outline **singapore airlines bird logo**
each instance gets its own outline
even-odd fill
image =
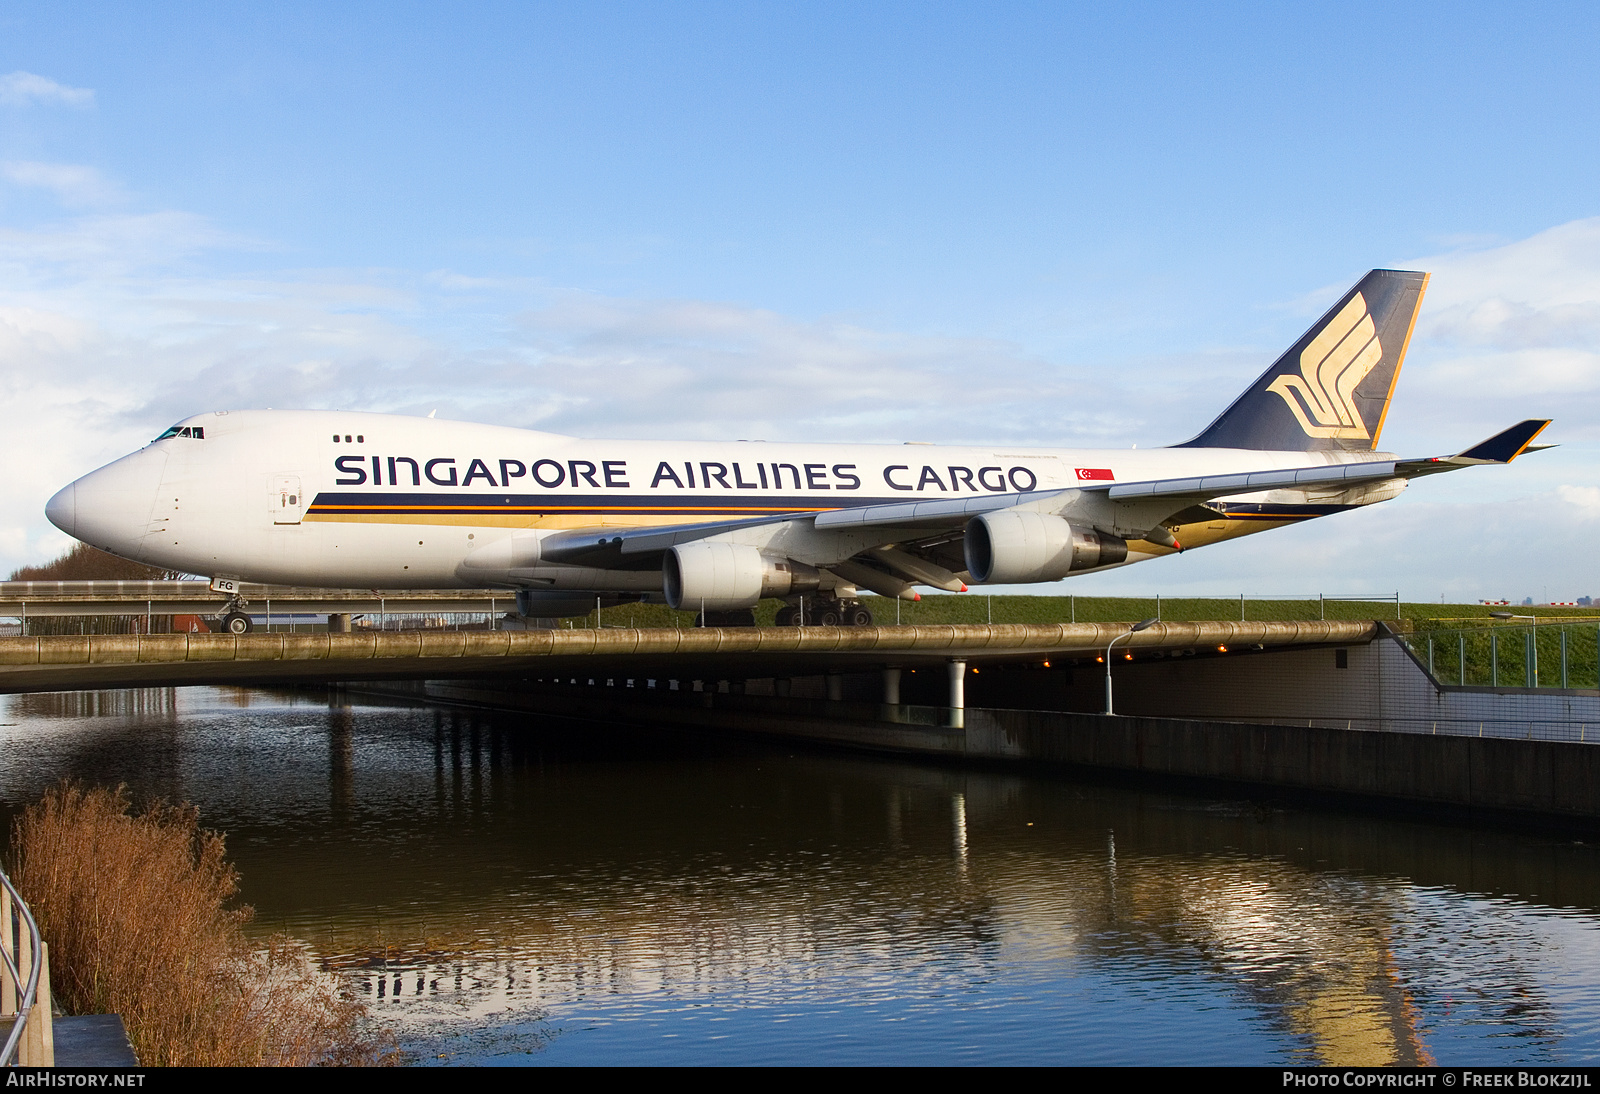
[[[1308,437],[1366,439],[1370,436],[1354,400],[1354,391],[1381,359],[1383,352],[1363,295],[1357,292],[1348,304],[1318,334],[1301,354],[1300,375],[1282,374],[1266,389],[1282,397]]]

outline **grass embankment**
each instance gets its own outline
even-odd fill
[[[1486,686],[1595,688],[1600,685],[1600,628],[1593,614],[1584,617],[1556,616],[1557,609],[1523,608],[1519,611],[1538,615],[1538,626],[1530,626],[1527,621],[1460,618],[1414,620],[1405,641],[1423,664],[1431,662],[1435,677],[1442,683]]]
[[[983,624],[991,621],[996,624],[1040,624],[1133,621],[1157,615],[1156,598],[1004,595],[992,596],[976,591],[963,594],[929,595],[916,602],[899,602],[899,621],[903,624]],[[1600,610],[1580,608],[1509,608],[1478,604],[1400,603],[1397,611],[1394,601],[1319,601],[1315,599],[1244,600],[1244,618],[1254,621],[1314,620],[1325,617],[1329,619],[1405,619],[1419,626],[1424,620],[1455,627],[1456,620],[1489,623],[1491,611],[1536,612],[1541,619],[1561,617],[1600,619]],[[675,612],[663,605],[633,604],[603,609],[602,618],[605,627],[688,627],[694,624],[695,612]],[[1238,598],[1162,598],[1159,613],[1164,621],[1240,620],[1241,610]],[[861,598],[881,626],[896,622],[896,601],[874,596]],[[756,623],[770,626],[780,601],[766,600],[756,608]],[[595,626],[595,612],[571,621],[574,627]]]
[[[156,803],[134,816],[126,792],[68,783],[54,789],[17,819],[12,835],[13,876],[49,944],[53,994],[68,1014],[112,1013],[121,1014],[140,1062],[147,1066],[241,1066],[375,1063],[383,1059],[381,1038],[367,1034],[362,1005],[341,996],[333,979],[312,966],[303,949],[287,939],[276,940],[262,953],[241,933],[252,909],[230,906],[237,892],[237,873],[226,860],[223,836],[200,828],[195,807]]]

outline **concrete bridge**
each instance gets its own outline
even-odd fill
[[[883,702],[899,702],[900,672],[928,668],[947,676],[946,706],[961,708],[967,671],[993,665],[1037,666],[1099,657],[1114,638],[1118,661],[1232,656],[1265,650],[1368,643],[1377,635],[1376,623],[1356,621],[1163,623],[1130,635],[1129,624],[663,629],[580,629],[508,631],[370,631],[359,633],[28,636],[0,639],[0,692],[217,684],[259,684],[505,675],[668,679],[735,682],[883,672]]]
[[[1371,621],[1161,623],[1131,634],[1129,624],[484,631],[380,631],[308,634],[47,636],[0,639],[0,692],[194,685],[357,684],[434,702],[467,703],[613,724],[678,725],[965,761],[1082,766],[1148,777],[1187,779],[1399,801],[1418,806],[1524,814],[1590,827],[1600,823],[1600,755],[1587,731],[1600,727],[1600,692],[1544,688],[1463,689],[1440,685],[1409,651]],[[1106,646],[1114,639],[1119,718],[1098,714]]]

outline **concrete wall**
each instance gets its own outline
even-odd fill
[[[1600,737],[1600,692],[1551,689],[1438,687],[1399,642],[1386,637],[1372,643],[1344,648],[1346,668],[1339,668],[1337,648],[1286,650],[1113,664],[1116,707],[1119,713],[1155,717],[1264,722],[1412,733],[1496,736],[1589,742]],[[1098,711],[1103,703],[1103,666],[1077,667],[1065,709]]]
[[[1296,791],[1352,795],[1440,807],[1503,811],[1600,823],[1600,748],[1584,744],[1153,717],[1126,717],[1051,711],[967,709],[964,728],[910,723],[925,711],[866,703],[627,687],[620,679],[612,686],[497,687],[485,682],[432,681],[424,689],[430,698],[595,720],[651,726],[683,726],[807,740],[860,749],[970,761],[1069,765],[1168,778],[1191,778]]]

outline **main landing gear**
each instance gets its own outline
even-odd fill
[[[808,600],[804,604],[804,619],[802,623],[800,606],[786,605],[778,610],[774,621],[776,626],[870,626],[873,622],[872,613],[857,601],[824,601],[813,602]]]

